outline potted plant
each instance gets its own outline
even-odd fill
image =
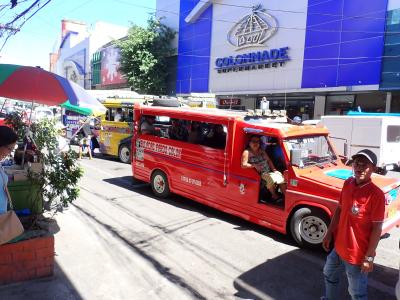
[[[0,255],[10,255],[10,272],[0,274],[0,284],[18,281],[51,275],[53,271],[54,261],[54,238],[49,226],[55,213],[66,207],[78,197],[79,191],[78,184],[83,172],[77,161],[77,154],[73,151],[59,153],[57,138],[59,134],[55,120],[44,119],[30,125],[28,131],[28,126],[17,112],[6,117],[6,124],[11,127],[19,134],[19,156],[23,150],[21,164],[26,172],[26,179],[19,182],[10,182],[9,188],[14,207],[25,228],[25,233],[8,244],[0,246]],[[14,255],[20,251],[26,251],[31,250],[31,255]],[[26,272],[26,266],[32,265],[32,272]],[[21,261],[15,261],[16,257],[21,257]],[[31,155],[26,155],[27,147]],[[25,272],[18,273],[21,268]],[[24,212],[28,215],[23,216]]]

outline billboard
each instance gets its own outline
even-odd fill
[[[102,55],[101,70],[101,85],[108,85],[123,84],[127,82],[123,77],[119,70],[120,64],[119,59],[120,61],[120,49],[115,46],[111,46],[101,51]]]

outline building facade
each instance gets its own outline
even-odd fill
[[[332,1],[310,0],[287,1],[273,0],[192,0],[168,1],[157,0],[157,17],[163,17],[166,24],[178,32],[175,44],[177,51],[176,84],[176,95],[186,95],[192,93],[213,93],[217,95],[219,107],[224,107],[253,109],[258,108],[263,97],[267,98],[271,109],[287,109],[289,116],[299,115],[304,119],[318,118],[326,114],[343,114],[352,109],[379,112],[400,112],[400,95],[396,91],[400,89],[400,0],[338,0]]]
[[[50,54],[50,69],[55,71],[58,74],[70,80],[75,82],[84,88],[90,89],[92,85],[92,77],[91,60],[93,55],[102,46],[114,40],[119,39],[127,35],[128,28],[122,26],[101,22],[95,23],[93,27],[89,27],[84,23],[76,21],[66,20],[62,20],[61,40],[58,48],[55,53]]]

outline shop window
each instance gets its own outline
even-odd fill
[[[354,104],[354,95],[334,95],[330,96],[327,96],[325,114],[328,115],[344,115],[353,108]]]
[[[314,116],[314,99],[267,99],[269,102],[269,108],[272,110],[287,110],[287,116],[292,120],[295,116],[299,116],[302,120],[302,121],[312,119]]]
[[[393,92],[392,96],[390,112],[393,113],[400,113],[400,94],[394,94]]]
[[[355,107],[356,109],[360,108],[362,112],[384,113],[386,108],[386,93],[370,93],[366,94],[360,94],[356,95]]]

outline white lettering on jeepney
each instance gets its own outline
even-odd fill
[[[182,148],[180,148],[172,146],[154,142],[153,141],[137,140],[137,148],[140,149],[152,151],[158,153],[165,154],[163,155],[169,156],[180,159],[182,154]]]
[[[202,187],[200,186],[202,186],[202,182],[199,180],[187,177],[182,175],[181,177],[181,181],[194,185]]]

